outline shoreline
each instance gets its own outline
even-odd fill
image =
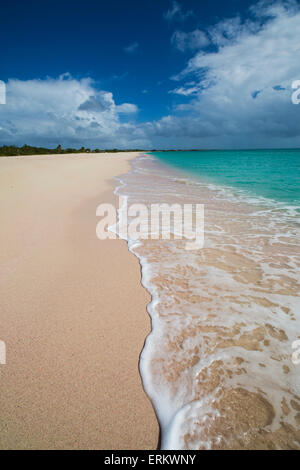
[[[4,449],[156,449],[158,440],[158,424],[150,401],[144,392],[138,368],[139,357],[146,337],[150,332],[150,320],[146,311],[149,295],[141,284],[139,264],[129,251],[125,240],[97,240],[95,233],[97,219],[95,213],[98,203],[114,201],[112,178],[128,171],[128,160],[139,154],[125,154],[86,154],[21,157],[4,157],[0,159],[1,172],[0,176],[2,196],[0,206],[3,229],[0,236],[1,241],[0,296],[3,305],[0,314],[1,338],[7,345],[7,364],[0,366],[2,431],[0,445]]]
[[[251,449],[298,448],[299,401],[295,365],[291,359],[291,347],[299,320],[297,315],[298,287],[295,269],[297,249],[296,229],[285,219],[278,224],[276,213],[266,213],[265,209],[251,203],[246,204],[213,187],[203,184],[183,184],[177,173],[151,158],[138,158],[131,162],[134,169],[122,178],[121,195],[126,196],[129,204],[143,203],[147,205],[178,202],[192,204],[201,203],[205,205],[205,225],[206,235],[204,249],[197,251],[184,250],[184,240],[129,240],[130,251],[138,258],[142,269],[142,284],[153,298],[146,308],[152,319],[152,332],[148,335],[141,357],[140,369],[147,392],[155,408],[161,428],[162,450],[231,449]],[[278,263],[285,263],[286,276],[278,274]],[[277,377],[277,385],[274,391],[273,376]],[[289,238],[279,238],[282,233]]]

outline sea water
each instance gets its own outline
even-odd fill
[[[132,161],[132,171],[122,176],[116,193],[126,197],[127,204],[142,203],[149,206],[154,203],[205,204],[205,241],[202,249],[191,251],[185,250],[186,240],[135,240],[127,239],[129,248],[140,260],[143,286],[151,293],[152,301],[148,306],[152,327],[141,355],[140,370],[145,389],[153,403],[162,431],[162,448],[168,449],[300,449],[300,365],[292,361],[293,343],[300,338],[300,184],[300,151],[294,150],[243,151],[160,152],[143,155]]]

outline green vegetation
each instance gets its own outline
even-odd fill
[[[120,152],[137,151],[135,152],[143,151],[140,149],[130,149],[126,150],[114,149],[107,149],[103,150],[97,149],[92,150],[88,148],[82,147],[78,149],[69,148],[63,149],[61,145],[58,145],[55,149],[51,149],[42,147],[36,147],[25,145],[21,147],[13,146],[4,146],[0,147],[0,156],[11,156],[34,155],[39,155],[60,154],[83,153],[89,153]]]
[[[91,149],[83,147],[79,149],[69,148],[63,149],[61,145],[58,145],[55,149],[41,147],[37,147],[26,145],[21,146],[23,147],[11,146],[4,146],[0,147],[0,156],[11,156],[34,155],[66,154],[81,153],[101,153],[132,152],[170,152],[199,151],[203,151],[206,149],[154,149],[150,150],[140,149],[119,149],[115,148],[111,149]]]

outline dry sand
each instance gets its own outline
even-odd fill
[[[144,340],[150,329],[150,322],[146,312],[149,296],[140,284],[140,272],[137,259],[128,252],[126,242],[118,240],[99,241],[96,237],[96,208],[99,203],[113,201],[111,178],[128,170],[128,160],[135,154],[120,154],[78,155],[0,158],[0,340],[5,341],[7,349],[7,365],[0,365],[0,449],[153,449],[157,446],[158,428],[152,407],[143,390],[138,370],[138,359]]]

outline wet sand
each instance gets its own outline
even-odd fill
[[[0,158],[0,339],[7,344],[7,365],[0,365],[0,449],[155,449],[158,437],[158,425],[150,402],[143,390],[138,370],[138,359],[144,340],[150,329],[150,322],[145,309],[150,297],[140,284],[140,272],[137,259],[128,252],[126,242],[119,240],[99,241],[96,237],[96,208],[99,203],[114,201],[112,177],[127,171],[128,161],[134,154],[77,155]]]

